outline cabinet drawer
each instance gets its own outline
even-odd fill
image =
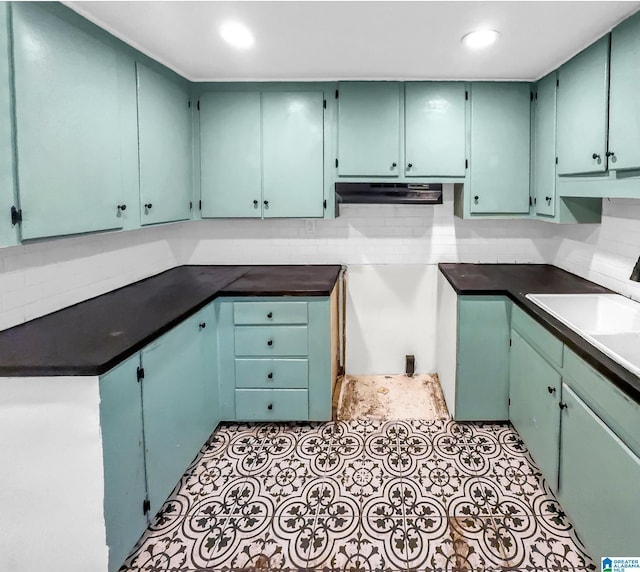
[[[270,301],[264,302],[238,302],[234,303],[234,324],[239,325],[295,324],[308,324],[308,306],[307,302],[284,301]]]
[[[281,421],[308,420],[308,391],[301,389],[237,389],[235,393],[236,417],[237,421],[251,421],[256,420]]]
[[[565,381],[576,393],[611,429],[636,455],[640,456],[640,405],[626,395],[611,382],[591,367],[567,347],[565,351],[565,362],[564,371]]]
[[[306,356],[308,352],[308,341],[307,326],[241,326],[235,328],[235,356]]]
[[[563,362],[563,343],[518,307],[514,305],[512,316],[512,327],[540,353],[555,366],[561,369]]]
[[[263,389],[282,388],[308,388],[308,359],[235,359],[235,388],[259,388]]]

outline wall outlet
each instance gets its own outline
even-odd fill
[[[305,233],[308,234],[315,234],[316,232],[316,223],[315,219],[305,219]]]

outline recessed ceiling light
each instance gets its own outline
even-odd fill
[[[244,25],[238,22],[230,21],[222,24],[220,28],[221,37],[228,43],[234,47],[241,49],[247,49],[253,46],[254,42],[254,37],[250,30]]]
[[[466,34],[462,39],[462,43],[467,47],[474,49],[480,49],[488,46],[492,44],[497,40],[499,33],[494,30],[478,30]]]

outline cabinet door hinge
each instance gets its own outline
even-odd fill
[[[139,382],[144,379],[145,375],[145,373],[144,368],[140,367],[138,367],[137,370],[137,381]]]
[[[15,206],[12,206],[10,210],[11,216],[11,220],[12,226],[22,223],[23,220],[22,215],[22,210],[17,209]]]
[[[338,160],[336,157],[335,162],[335,167],[338,168]]]
[[[198,205],[199,205],[199,209],[201,212],[202,208],[202,200],[199,200]]]
[[[323,101],[323,108],[326,109],[327,107],[327,102],[325,98]]]
[[[468,159],[465,159],[465,169],[468,169]]]
[[[336,90],[335,93],[335,99],[338,99],[339,97],[339,90]]]
[[[465,100],[468,100],[469,98],[469,93],[467,89],[465,92]]]
[[[200,102],[198,99],[197,104],[197,110],[200,110]]]
[[[326,209],[327,207],[327,201],[325,198],[323,201],[323,208]]]
[[[143,514],[146,515],[151,509],[150,500],[148,499],[144,499],[143,504]]]

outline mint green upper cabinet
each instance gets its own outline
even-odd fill
[[[475,214],[504,213],[514,214],[529,213],[530,120],[530,85],[523,83],[472,83],[471,88],[471,148],[470,177],[470,213]]]
[[[8,215],[11,207],[15,205],[14,196],[15,189],[14,184],[11,116],[9,58],[8,20],[9,3],[1,1],[0,6],[0,214],[0,247],[15,244],[17,235]]]
[[[400,171],[400,84],[393,82],[341,82],[339,86],[338,111],[338,176],[366,176],[397,177]]]
[[[509,417],[511,422],[523,439],[537,464],[553,489],[557,491],[558,473],[558,457],[560,433],[560,417],[559,400],[561,388],[561,375],[530,345],[513,329],[510,362],[510,396]]]
[[[557,141],[558,175],[596,173],[606,171],[607,167],[606,155],[609,54],[609,36],[608,34],[569,61],[558,70],[557,117]]]
[[[208,306],[176,327],[142,350],[142,364],[144,368],[143,393],[143,407],[148,496],[151,504],[151,514],[155,514],[217,424],[217,411],[215,391],[216,377],[206,358],[206,354],[211,351],[208,345],[215,345],[215,332],[212,307]]]
[[[261,133],[261,100],[259,92],[210,92],[202,95],[200,99],[200,140],[202,217],[260,217],[262,212]]]
[[[465,87],[464,83],[448,82],[406,82],[405,87],[405,173],[406,177],[434,176],[461,177],[465,176],[466,146],[466,112]]]
[[[640,65],[640,15],[636,14],[613,30],[611,34],[611,45],[609,107],[609,168],[618,170],[640,168]]]
[[[117,55],[112,49],[74,26],[59,19],[44,8],[34,4],[12,3],[14,73],[15,82],[19,195],[23,218],[21,229],[22,238],[27,239],[120,228],[122,219],[118,215],[118,206],[122,201],[122,188]]]
[[[324,180],[323,137],[324,123],[323,92],[263,92],[262,97],[263,168],[263,206],[265,218],[278,217],[323,217]]]
[[[539,81],[536,87],[534,133],[533,179],[536,214],[540,215],[555,216],[555,200],[556,168],[555,164],[556,150],[556,73],[554,72]]]
[[[147,525],[147,519],[143,512],[143,502],[146,497],[141,388],[137,380],[137,371],[140,356],[136,354],[100,378],[99,386],[100,396],[100,421],[103,449],[104,471],[104,507],[107,542],[109,549],[109,572],[116,572]]]
[[[190,204],[192,200],[192,154],[191,111],[189,107],[189,96],[187,88],[142,65],[137,63],[139,161],[140,175],[140,213],[142,225],[190,219]]]

